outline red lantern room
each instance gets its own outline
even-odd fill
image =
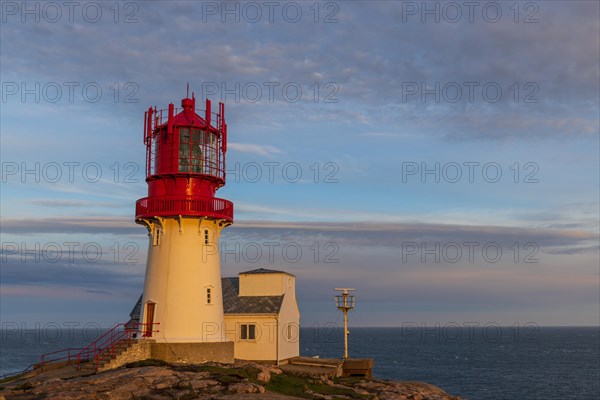
[[[158,217],[188,216],[221,219],[228,223],[233,223],[233,203],[227,200],[214,197],[217,189],[225,185],[225,156],[227,148],[227,127],[224,116],[224,104],[220,102],[218,113],[211,112],[211,102],[207,99],[202,118],[196,111],[194,94],[191,98],[186,98],[181,101],[181,109],[177,108],[171,103],[166,111],[150,107],[145,113],[144,140],[146,147],[146,171],[148,187],[148,197],[138,200],[136,204],[136,220]]]

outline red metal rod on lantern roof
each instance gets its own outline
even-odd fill
[[[172,103],[169,104],[168,113],[168,127],[167,132],[170,134],[172,134],[173,130],[173,124],[174,108],[174,104]]]
[[[222,132],[223,132],[222,146],[223,158],[224,159],[226,151],[227,151],[227,124],[223,124]]]
[[[152,130],[152,120],[153,110],[151,106],[146,113],[147,117],[146,135],[145,140],[151,140]]]
[[[210,125],[211,121],[211,102],[207,97],[206,101],[205,118],[206,123],[209,125]]]

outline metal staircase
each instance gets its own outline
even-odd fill
[[[72,348],[56,351],[42,355],[40,359],[40,363],[34,366],[34,370],[37,369],[45,370],[71,364],[76,364],[78,369],[84,368],[97,371],[110,362],[129,349],[137,343],[137,337],[142,335],[142,331],[147,332],[146,328],[149,324],[141,323],[133,321],[118,324],[104,333],[85,348]],[[160,323],[152,323],[152,332],[159,332],[155,329]]]

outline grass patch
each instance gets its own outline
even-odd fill
[[[224,385],[241,382],[245,379],[241,376],[231,374],[233,375],[218,375],[214,377],[217,381]]]
[[[207,372],[217,380],[224,384],[242,381],[246,379],[254,383],[258,382],[257,378],[259,371],[257,368],[250,367],[246,368],[237,367],[235,368],[215,366],[213,365],[184,365],[175,367],[178,371],[203,372]]]
[[[26,374],[20,373],[0,379],[0,384],[7,383],[15,380],[21,378],[21,377]]]
[[[282,374],[278,375],[273,375],[270,380],[265,387],[267,390],[281,394],[300,397],[305,398],[311,398],[305,393],[308,388],[306,380],[298,376]]]
[[[295,375],[279,374],[281,375],[274,375],[266,386],[267,390],[281,394],[290,396],[294,396],[309,399],[317,398],[306,391],[308,391],[324,395],[342,395],[347,396],[353,399],[368,399],[368,396],[357,393],[351,389],[334,387],[321,382],[312,380]]]
[[[125,368],[133,368],[151,366],[160,366],[158,367],[170,366],[170,364],[164,361],[156,359],[148,359],[139,361],[129,363],[125,365]]]
[[[180,396],[179,395],[178,400],[195,400],[199,398],[200,398],[194,391],[190,391]]]
[[[350,377],[337,377],[333,379],[333,383],[340,384],[350,386],[362,382],[366,382],[368,379],[364,377],[360,377],[352,376]]]
[[[14,387],[14,390],[23,390],[23,391],[31,389],[35,386],[29,382],[25,382],[22,384],[18,385]]]
[[[69,376],[62,378],[61,379],[65,381],[72,380],[78,378],[84,378],[96,375],[96,373],[95,372],[91,372],[87,374],[78,375],[74,376]]]
[[[258,377],[259,369],[251,367],[239,367],[233,368],[214,365],[195,364],[185,365],[175,365],[156,359],[149,359],[130,363],[125,365],[126,368],[132,368],[150,366],[168,367],[173,370],[178,371],[195,372],[193,373],[205,372],[209,373],[212,378],[224,385],[245,381],[249,381],[253,383],[259,383],[257,377]]]
[[[363,395],[355,392],[354,390],[345,388],[339,388],[331,386],[324,384],[312,385],[314,384],[309,384],[309,389],[317,393],[328,395],[342,395],[347,396],[353,399],[368,399],[370,396]]]

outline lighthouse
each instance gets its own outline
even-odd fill
[[[152,339],[155,343],[209,343],[226,342],[219,253],[220,230],[233,223],[233,202],[215,197],[216,191],[225,184],[225,157],[227,149],[227,129],[223,103],[219,103],[217,112],[211,112],[211,101],[206,99],[204,110],[197,110],[194,94],[181,100],[181,108],[176,108],[172,102],[165,111],[150,107],[145,113],[144,126],[144,142],[146,149],[146,179],[149,196],[136,201],[136,222],[147,227],[149,239],[147,263],[141,308],[142,338]]]
[[[233,223],[233,202],[215,197],[218,189],[225,185],[225,157],[227,149],[227,127],[223,102],[219,102],[217,112],[211,112],[211,101],[206,98],[203,110],[197,110],[194,93],[181,100],[181,108],[176,108],[172,102],[164,111],[152,106],[145,112],[143,142],[145,146],[148,196],[136,201],[135,221],[147,228],[149,240],[144,289],[130,313],[129,322],[117,324],[74,356],[79,366],[83,364],[97,371],[103,371],[145,359],[156,359],[171,363],[198,363],[215,362],[232,365],[236,359],[272,363],[279,363],[299,356],[299,328],[300,314],[296,298],[295,275],[284,271],[259,268],[239,273],[238,277],[221,278],[219,244],[221,230]],[[61,362],[72,359],[71,349],[65,349],[66,357],[56,359],[56,351],[42,356],[40,366],[49,362],[47,356]]]

